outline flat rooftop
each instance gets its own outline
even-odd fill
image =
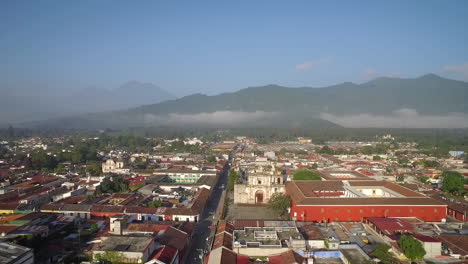
[[[101,244],[97,244],[93,250],[98,251],[109,251],[130,252],[143,252],[148,245],[153,241],[153,237],[144,237],[122,236],[112,236],[104,238]]]
[[[267,246],[282,247],[283,245],[282,241],[287,240],[291,238],[297,240],[304,240],[303,236],[299,232],[297,228],[293,227],[247,227],[242,230],[235,230],[233,234],[235,242],[239,243],[238,245],[242,247],[256,247]]]
[[[2,242],[0,244],[0,264],[4,264],[17,263],[14,260],[30,251],[32,251],[32,249],[15,244],[12,243]]]

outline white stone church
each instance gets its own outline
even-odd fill
[[[234,187],[234,203],[239,204],[266,204],[274,193],[285,193],[285,186],[283,177],[280,171],[276,171],[274,167],[271,166],[270,168],[266,167],[258,167],[253,170],[249,170],[247,173],[247,184],[236,184]]]

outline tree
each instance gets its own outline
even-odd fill
[[[464,189],[464,178],[460,173],[453,171],[445,171],[442,175],[443,179],[442,183],[443,185],[442,187],[443,191],[454,194],[460,194]]]
[[[45,152],[41,151],[37,152],[32,153],[31,158],[31,163],[33,168],[39,170],[44,168],[50,170],[51,170],[55,169],[58,163],[55,157],[51,155],[47,155]]]
[[[389,253],[390,247],[390,246],[382,244],[378,244],[372,253],[374,256],[381,260],[383,264],[394,264],[398,263],[393,258],[390,252]]]
[[[312,169],[316,170],[318,168],[318,164],[317,163],[313,163],[312,168]]]
[[[91,227],[91,232],[93,233],[97,233],[99,229],[97,224],[92,224]]]
[[[134,185],[129,185],[129,188],[130,192],[133,192],[139,189],[145,185],[143,184],[132,184]]]
[[[321,177],[319,173],[317,172],[305,169],[299,169],[294,172],[293,177],[294,180],[321,180]]]
[[[421,242],[410,236],[404,235],[405,236],[401,236],[398,242],[399,245],[406,257],[411,260],[419,260],[421,259],[425,256],[426,252],[421,243]]]
[[[162,201],[160,200],[152,200],[154,201],[150,201],[148,204],[148,207],[151,208],[157,208],[162,206]]]
[[[210,162],[216,162],[216,157],[213,155],[211,155],[207,157],[207,161]]]
[[[286,218],[288,217],[288,209],[291,205],[291,201],[290,197],[282,193],[274,193],[271,197],[269,201],[268,207],[270,208],[281,216],[281,217]]]
[[[98,176],[102,175],[102,166],[100,162],[89,162],[86,168],[86,172],[88,172],[92,175],[94,176]]]
[[[418,177],[418,180],[421,182],[426,184],[429,183],[429,177],[424,175],[422,175]]]
[[[102,254],[97,254],[95,255],[95,259],[101,261],[109,261],[112,263],[122,263],[125,257],[124,256],[121,252],[113,251],[106,251]]]
[[[229,172],[228,179],[227,190],[229,191],[233,191],[234,189],[234,185],[237,184],[240,178],[240,176],[236,171],[232,170]]]
[[[373,161],[379,161],[383,159],[381,157],[377,155],[378,156],[373,156]]]
[[[105,178],[101,183],[96,189],[97,194],[104,193],[111,193],[126,192],[129,190],[128,185],[128,181],[123,180],[123,178],[119,177],[115,177],[110,180],[109,178]]]

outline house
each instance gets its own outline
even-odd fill
[[[308,250],[315,249],[321,249],[326,248],[325,246],[325,242],[326,238],[321,231],[319,227],[312,224],[307,224],[303,226],[298,228],[301,234],[302,234],[306,241],[306,247]]]
[[[434,258],[438,256],[441,256],[442,252],[442,245],[441,241],[435,238],[427,236],[421,235],[415,234],[417,235],[413,235],[414,238],[421,242],[426,252],[425,258]]]

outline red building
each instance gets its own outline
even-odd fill
[[[375,181],[367,180],[365,181],[296,181],[288,182],[286,188],[286,192],[291,196],[292,202],[290,213],[293,219],[299,221],[325,222],[342,221],[363,221],[368,218],[373,217],[416,217],[423,221],[434,222],[439,222],[446,218],[447,210],[447,205],[401,186],[383,181]]]

